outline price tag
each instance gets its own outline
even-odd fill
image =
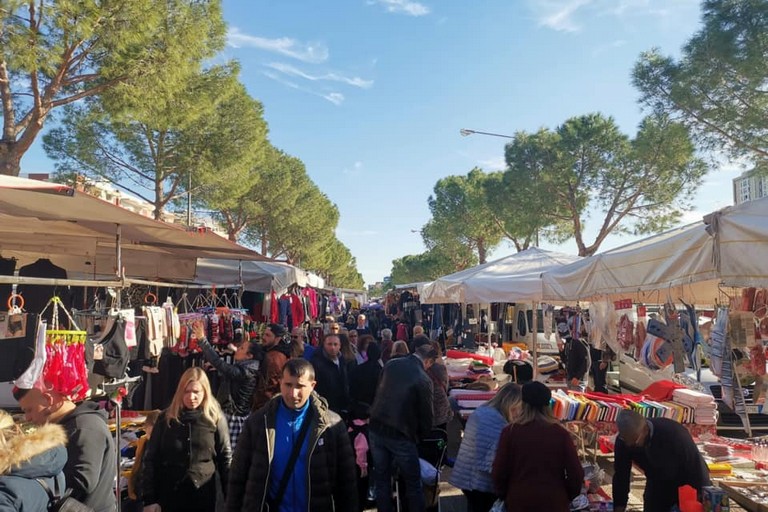
[[[746,410],[747,414],[759,414],[760,412],[760,408],[762,408],[758,405],[748,405],[747,407],[746,405]]]
[[[478,321],[476,318],[471,318],[469,319],[468,320],[468,324],[471,325],[477,325]]]
[[[621,299],[623,300],[615,301],[614,303],[614,307],[616,310],[631,309],[632,307],[632,300],[630,299]]]

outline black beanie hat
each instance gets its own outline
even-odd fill
[[[538,408],[543,408],[549,405],[551,400],[551,391],[542,383],[537,381],[533,381],[522,385],[522,401],[531,406]]]

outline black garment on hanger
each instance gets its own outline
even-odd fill
[[[25,372],[34,358],[36,347],[36,339],[38,323],[38,315],[34,314],[26,314],[25,336],[18,338],[12,338],[0,340],[0,345],[2,348],[2,356],[0,359],[0,382],[7,382],[15,380]]]
[[[9,276],[13,276],[16,266],[17,260],[14,258],[6,258],[0,257],[0,275]],[[2,284],[0,287],[0,300],[5,301],[10,295],[12,291],[12,285],[8,284]]]
[[[68,307],[70,306],[70,295],[67,287],[63,287],[36,285],[18,285],[17,290],[22,293],[25,303],[25,310],[34,313],[40,313],[44,309],[51,297],[58,293],[64,304]],[[35,262],[19,269],[19,276],[55,279],[67,279],[67,274],[66,270],[53,264],[49,259],[39,259]]]

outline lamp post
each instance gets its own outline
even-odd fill
[[[491,136],[499,137],[504,138],[512,139],[515,137],[508,135],[500,134],[489,132],[480,131],[462,128],[460,131],[460,136],[469,136],[475,134]]]
[[[490,136],[498,137],[503,138],[512,139],[515,137],[508,135],[495,133],[462,128],[459,131],[461,136],[469,136],[474,134]],[[535,232],[535,238],[534,242],[536,247],[540,246],[539,245],[539,229],[537,228]]]

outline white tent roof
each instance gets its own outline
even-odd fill
[[[240,263],[242,267],[242,278],[244,290],[265,293],[274,290],[280,294],[293,284],[303,287],[324,288],[324,280],[316,275],[283,262],[265,261],[245,261],[239,262],[230,260],[200,259],[198,261],[195,282],[199,284],[207,284],[219,286],[234,286],[240,284]]]
[[[544,273],[544,299],[549,300],[582,300],[608,296],[613,299],[627,298],[639,302],[657,303],[665,301],[667,297],[682,298],[701,304],[712,304],[718,296],[720,285],[737,287],[746,286],[768,287],[768,197],[721,210],[709,215],[702,221],[611,250]]]
[[[531,248],[521,252],[440,278],[425,286],[420,296],[421,302],[434,304],[447,303],[483,303],[506,302],[524,302],[540,300],[542,295],[541,272],[568,264],[581,259],[577,257],[538,248]]]
[[[183,227],[153,220],[63,185],[0,175],[0,252],[5,257],[16,257],[22,266],[44,256],[73,275],[89,276],[95,279],[115,276],[117,267],[116,254],[116,236],[119,225],[121,234],[122,264],[128,277],[167,280],[188,280],[194,277],[196,260],[200,257],[252,260],[264,259],[261,255],[206,230],[190,231]]]

